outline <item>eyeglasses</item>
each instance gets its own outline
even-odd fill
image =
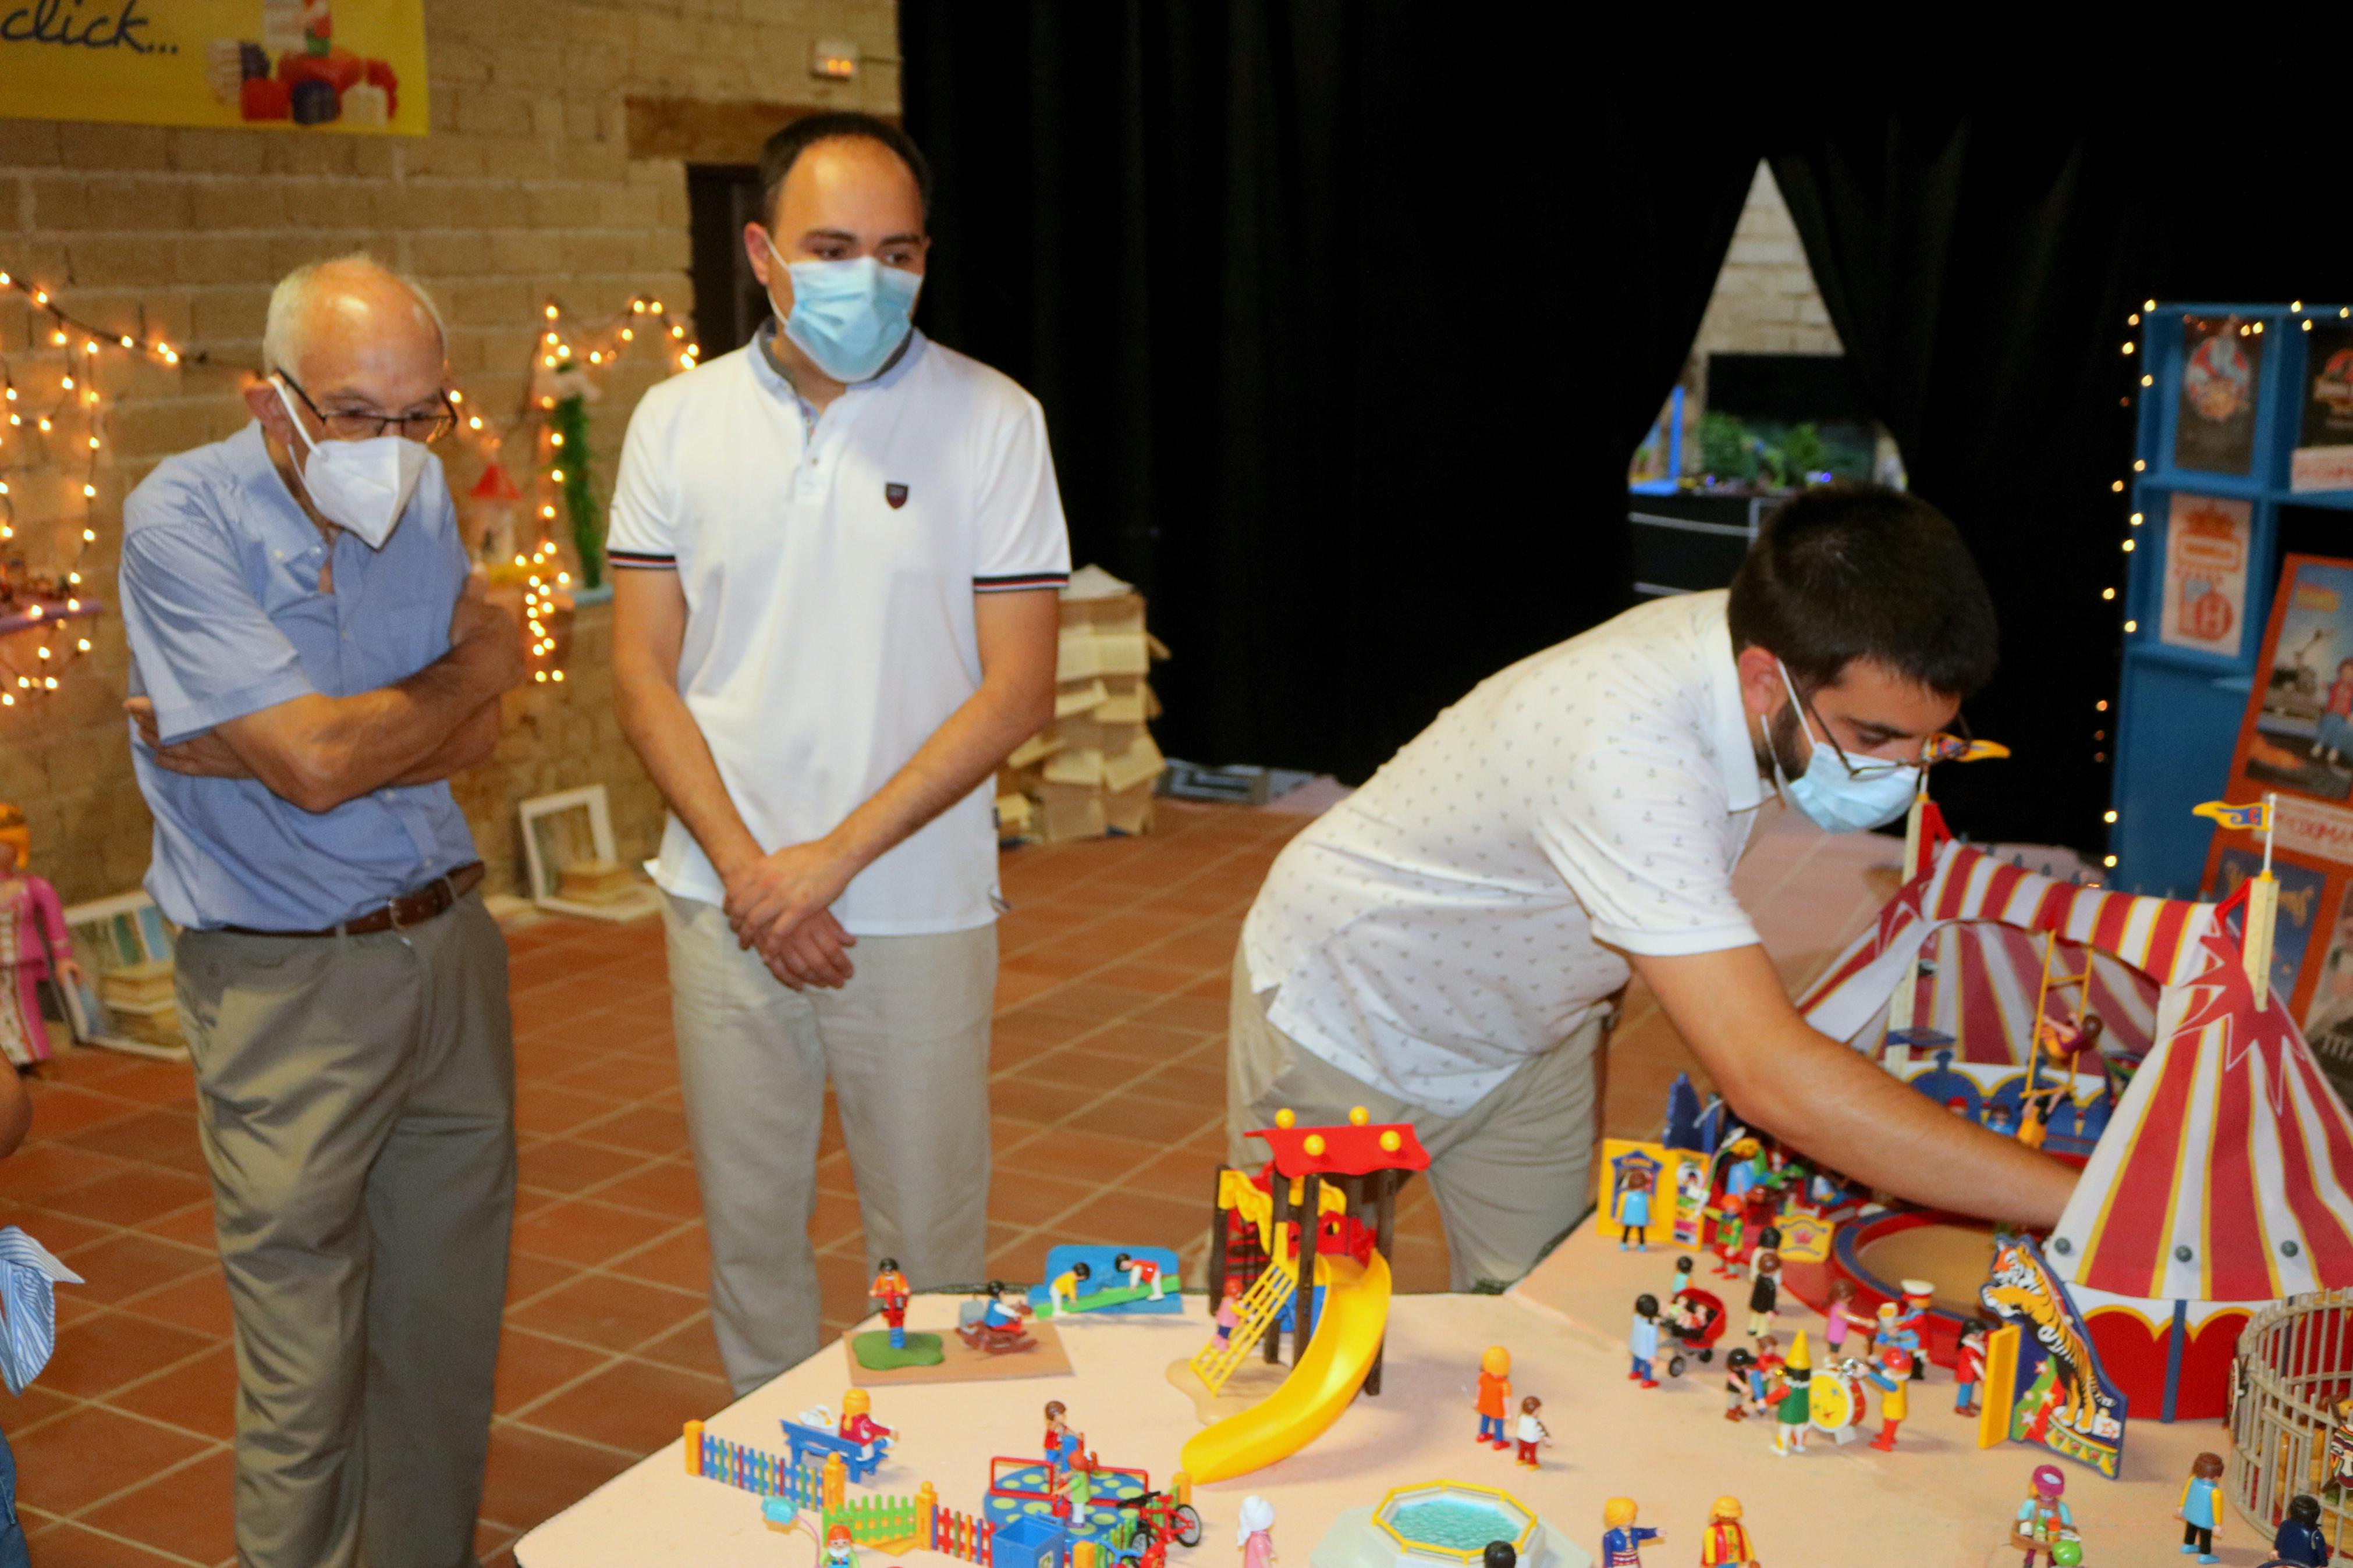
[[[1923,742],[1920,756],[1905,760],[1866,759],[1859,762],[1846,753],[1835,738],[1834,731],[1812,703],[1810,694],[1798,694],[1793,679],[1790,686],[1803,710],[1820,730],[1823,738],[1850,777],[1861,783],[1885,778],[1918,769],[1926,761],[1928,749],[1936,744],[1937,737],[1932,736]],[[1956,712],[1952,732],[1965,742],[1974,739],[1965,718]]]
[[[324,413],[288,372],[278,371],[279,378],[295,392],[329,436],[341,439],[372,439],[395,431],[406,438],[427,444],[448,436],[456,426],[459,418],[446,391],[438,394],[439,411],[425,415],[392,416],[355,412]]]

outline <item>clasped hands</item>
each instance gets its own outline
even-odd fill
[[[754,949],[781,984],[797,990],[808,986],[839,988],[855,973],[848,951],[857,943],[831,913],[830,907],[847,887],[857,868],[837,849],[821,840],[787,846],[741,865],[725,877],[724,910],[741,949]]]

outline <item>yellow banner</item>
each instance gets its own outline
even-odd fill
[[[424,135],[428,128],[423,0],[0,0],[0,117],[112,121],[325,132]]]

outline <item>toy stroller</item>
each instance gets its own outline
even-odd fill
[[[1674,1293],[1662,1322],[1674,1346],[1666,1364],[1670,1375],[1681,1375],[1686,1366],[1686,1352],[1704,1363],[1713,1362],[1714,1346],[1725,1331],[1725,1310],[1720,1299],[1710,1291],[1688,1287]]]

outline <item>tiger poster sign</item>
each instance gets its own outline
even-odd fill
[[[2103,1371],[2082,1317],[2031,1238],[2004,1235],[1998,1237],[1991,1276],[1978,1292],[1981,1304],[2001,1327],[1989,1338],[1979,1431],[1980,1447],[2008,1440],[2036,1446],[2115,1479],[2119,1472],[2126,1409],[2123,1396]]]
[[[0,117],[114,121],[304,132],[425,135],[428,128],[423,0],[0,0]]]

